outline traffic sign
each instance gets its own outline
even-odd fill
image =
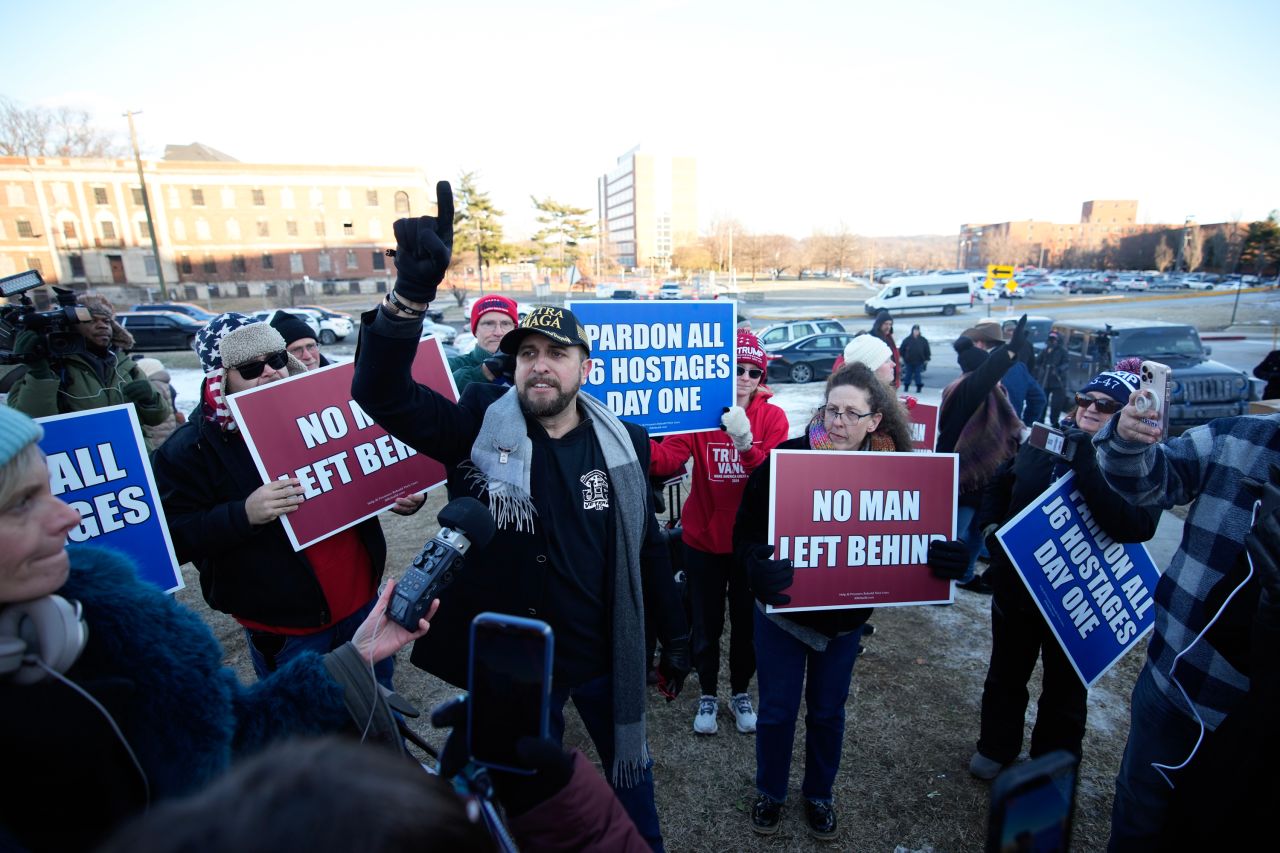
[[[1014,267],[1006,265],[988,265],[987,274],[982,286],[987,289],[992,289],[998,286],[1002,286],[1011,293],[1017,289],[1017,283],[1014,277]]]

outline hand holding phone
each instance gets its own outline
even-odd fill
[[[1166,365],[1152,361],[1143,361],[1140,368],[1140,384],[1137,398],[1133,403],[1145,424],[1160,430],[1160,438],[1164,438],[1167,434],[1169,414],[1169,395],[1172,370]]]
[[[553,654],[553,635],[550,626],[542,621],[495,613],[481,613],[472,621],[469,677],[468,726],[468,748],[472,760],[481,765],[518,774],[530,775],[535,772],[521,760],[517,747],[522,738],[544,739],[549,736],[550,702]]]

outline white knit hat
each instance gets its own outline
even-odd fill
[[[869,334],[862,334],[857,336],[847,344],[844,350],[845,363],[860,363],[874,372],[892,357],[892,351],[888,345],[878,338]]]

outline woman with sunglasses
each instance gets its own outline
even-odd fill
[[[757,719],[747,690],[756,667],[752,636],[752,598],[742,565],[733,559],[732,534],[734,520],[749,474],[768,459],[769,452],[787,438],[789,426],[784,410],[768,402],[773,393],[763,384],[768,358],[754,333],[739,329],[736,340],[736,404],[722,415],[722,432],[701,432],[667,436],[661,443],[651,442],[650,475],[667,477],[681,471],[692,456],[694,461],[689,493],[681,518],[685,565],[689,577],[694,661],[702,688],[693,728],[697,734],[712,735],[717,732],[720,641],[724,626],[726,595],[728,600],[730,627],[730,707],[738,732],[754,733]]]
[[[207,604],[234,617],[246,631],[252,665],[262,679],[308,650],[324,654],[350,640],[358,626],[373,608],[386,557],[386,544],[376,516],[296,553],[279,519],[301,505],[303,490],[295,477],[264,484],[226,400],[228,395],[305,373],[307,368],[286,350],[285,340],[277,329],[234,312],[215,317],[198,333],[196,349],[205,373],[200,410],[154,453],[152,465],[178,560],[196,565]],[[389,657],[374,668],[379,681],[390,688],[394,662]]]
[[[1087,692],[993,533],[1068,472],[1075,471],[1075,483],[1103,531],[1117,542],[1144,542],[1154,534],[1160,510],[1133,506],[1110,489],[1098,468],[1091,438],[1125,405],[1140,383],[1138,375],[1119,370],[1100,373],[1075,395],[1075,409],[1062,423],[1074,452],[1070,461],[1025,443],[1011,462],[1002,467],[987,488],[979,517],[992,560],[987,575],[993,587],[991,659],[982,697],[980,737],[968,768],[976,778],[991,780],[1021,752],[1028,699],[1028,683],[1038,657],[1043,661],[1043,680],[1030,747],[1031,758],[1062,748],[1080,757],[1086,721]],[[963,543],[952,542],[957,562],[968,557]]]
[[[777,831],[788,788],[793,740],[802,694],[806,702],[805,769],[801,791],[805,800],[808,831],[818,839],[831,839],[837,835],[837,821],[833,805],[833,788],[843,745],[845,707],[863,626],[871,613],[871,608],[769,614],[759,605],[753,614],[760,704],[756,744],[756,799],[752,813],[752,829],[763,836]],[[803,435],[779,444],[779,449],[842,451],[912,452],[912,445],[905,411],[890,388],[860,362],[847,364],[827,380],[825,401]],[[735,553],[747,572],[754,595],[762,605],[790,603],[786,590],[792,583],[792,561],[771,559],[774,547],[767,544],[771,475],[770,465],[764,463],[750,476],[733,529]]]

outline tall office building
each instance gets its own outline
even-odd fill
[[[676,247],[694,242],[697,238],[697,196],[696,163],[695,158],[659,155],[641,151],[640,145],[619,156],[615,168],[598,180],[598,210],[602,252],[626,269],[645,267],[670,268],[672,255]]]

